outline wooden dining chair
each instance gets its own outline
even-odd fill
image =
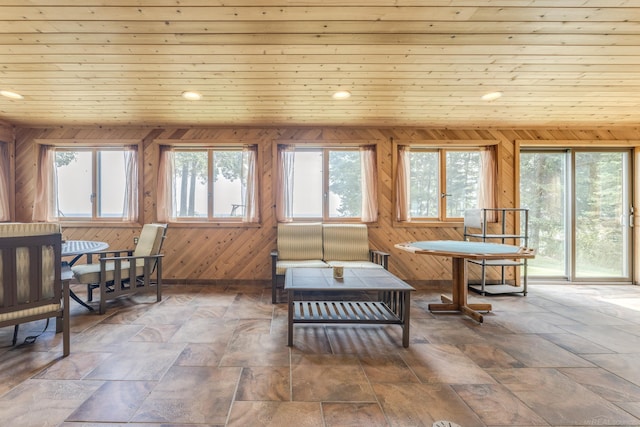
[[[77,264],[72,267],[75,278],[79,283],[87,285],[88,300],[93,301],[93,290],[98,288],[100,293],[99,314],[104,314],[106,310],[106,300],[146,291],[156,290],[156,301],[161,301],[162,273],[162,256],[161,251],[163,242],[166,236],[167,224],[144,224],[135,249],[111,250],[88,254],[89,259],[87,264]],[[98,262],[94,262],[92,258],[97,258]]]

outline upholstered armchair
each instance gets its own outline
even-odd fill
[[[93,301],[93,289],[100,289],[99,313],[104,314],[106,310],[106,300],[145,291],[155,290],[157,296],[156,301],[161,301],[162,273],[162,259],[161,248],[166,235],[167,224],[144,224],[135,249],[111,250],[89,254],[89,262],[85,264],[77,264],[72,267],[73,274],[78,282],[87,285],[88,300]],[[98,262],[94,262],[93,258],[99,258]]]

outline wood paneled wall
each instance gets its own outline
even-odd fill
[[[498,141],[499,165],[499,204],[506,207],[517,206],[516,182],[517,162],[516,140],[539,141],[544,145],[554,145],[554,141],[601,142],[603,146],[621,141],[640,140],[640,130],[635,128],[613,129],[430,129],[386,128],[380,129],[300,127],[284,128],[62,128],[19,128],[16,132],[16,221],[31,221],[35,185],[36,157],[35,140],[62,139],[115,141],[121,139],[137,139],[144,142],[143,189],[143,222],[155,222],[155,189],[158,149],[153,140],[185,140],[220,141],[258,144],[261,180],[261,223],[259,227],[210,225],[206,227],[191,227],[183,225],[170,225],[165,244],[164,276],[170,281],[179,282],[185,280],[196,281],[238,279],[270,279],[270,251],[276,248],[276,226],[273,187],[274,166],[273,144],[289,141],[330,142],[348,140],[379,144],[379,223],[370,226],[371,246],[391,253],[389,269],[401,278],[411,280],[437,280],[450,278],[450,258],[418,256],[394,249],[394,244],[405,241],[439,239],[461,239],[462,224],[453,227],[393,226],[393,187],[392,140],[433,141],[455,140]],[[91,239],[107,241],[112,248],[130,248],[141,227],[118,226],[66,227],[62,230],[66,239]]]

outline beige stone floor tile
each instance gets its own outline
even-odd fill
[[[177,332],[181,325],[177,324],[147,324],[141,331],[130,339],[130,341],[155,342],[168,342],[173,335]]]
[[[85,377],[89,379],[112,380],[131,380],[148,381],[161,379],[164,374],[172,365],[184,349],[184,344],[159,343],[143,342],[128,342],[124,350],[113,354],[105,360]]]
[[[353,356],[344,356],[338,357],[327,355],[297,355],[295,362],[292,361],[291,373],[292,397],[293,401],[314,401],[373,402],[375,398],[371,386],[357,357]]]
[[[402,354],[403,359],[423,383],[464,384],[490,384],[495,382],[491,376],[487,373],[455,346],[444,344],[417,344],[410,347],[408,352]]]
[[[386,383],[373,385],[376,396],[391,426],[409,426],[432,427],[433,423],[440,420],[447,420],[465,427],[485,427],[485,425],[457,394],[446,384]]]
[[[233,366],[244,367],[267,366],[288,366],[290,362],[290,350],[284,337],[267,334],[234,334],[229,343],[225,352],[220,362],[220,366]]]
[[[530,408],[552,425],[634,425],[639,420],[590,390],[586,387],[570,379],[556,369],[548,368],[523,368],[494,372],[494,377]]]
[[[229,427],[281,427],[285,426],[308,427],[324,427],[321,409],[319,402],[248,402],[238,401],[233,404],[227,425]]]
[[[355,353],[364,348],[375,348],[381,351],[397,351],[402,348],[402,328],[398,325],[327,325],[326,329],[332,350],[335,354],[351,353]],[[300,328],[296,324],[294,334],[294,338]]]
[[[601,354],[585,355],[584,357],[588,360],[616,375],[640,387],[640,346],[636,353],[614,354]]]
[[[128,342],[129,339],[139,333],[144,327],[144,325],[126,324],[115,324],[101,323],[91,327],[82,334],[74,335],[72,341],[72,351],[86,352],[95,351],[103,351],[107,350],[113,352],[117,351]]]
[[[545,339],[572,353],[576,354],[599,353],[612,353],[613,351],[597,344],[587,339],[577,335],[568,333],[559,333],[557,334],[539,334],[540,337]]]
[[[579,336],[617,353],[637,353],[640,348],[640,336],[629,333],[619,329],[620,328],[604,325],[576,325],[572,326],[561,326],[565,331]]]
[[[100,387],[103,382],[95,381],[77,381],[73,380],[61,382],[42,379],[31,379],[22,383],[3,396],[0,402],[0,425],[9,427],[52,426],[56,426],[63,422],[75,409]]]
[[[607,370],[600,368],[560,368],[559,371],[574,381],[588,388],[602,397],[612,402],[640,402],[640,386],[634,384],[628,381],[624,378],[614,374]],[[625,373],[629,371],[624,370]]]
[[[389,425],[386,420],[383,412],[377,403],[352,403],[331,402],[322,404],[323,415],[326,427],[359,427],[363,426],[372,427],[385,427]]]
[[[409,368],[404,360],[399,354],[386,353],[366,355],[359,354],[360,362],[366,375],[370,382],[375,383],[398,382],[407,383],[419,381],[414,372]]]
[[[249,367],[243,368],[235,398],[236,401],[291,401],[290,370],[289,366],[275,367],[267,366],[269,367]]]
[[[105,316],[90,312],[74,302],[71,306],[72,341],[70,357],[61,358],[61,334],[53,334],[53,324],[32,345],[9,348],[13,328],[0,328],[0,423],[0,426],[129,427],[316,426],[432,426],[434,421],[449,420],[463,427],[552,426],[620,425],[640,427],[640,345],[640,287],[616,285],[531,285],[528,296],[470,296],[474,300],[492,302],[494,309],[481,324],[457,313],[429,313],[427,305],[450,292],[450,286],[413,285],[410,348],[401,347],[401,328],[396,325],[295,325],[293,347],[287,347],[287,304],[271,304],[270,282],[218,281],[214,284],[165,285],[162,303],[156,303],[153,294],[111,300]],[[42,332],[44,320],[21,326],[21,337]]]
[[[516,359],[528,367],[594,367],[591,363],[586,360],[535,334],[512,334],[510,335],[502,335],[489,338],[489,342],[496,346]]]
[[[34,351],[30,348],[23,348],[19,349],[13,349],[0,354],[0,396],[6,393],[46,368],[53,366],[57,363],[63,361],[62,353],[59,354],[47,352]]]
[[[179,343],[219,343],[223,342],[226,344],[231,338],[238,323],[238,319],[223,319],[201,318],[194,318],[187,322],[171,337],[170,342]]]
[[[548,426],[547,422],[533,411],[523,402],[502,385],[494,384],[470,384],[468,385],[453,385],[452,387],[465,402],[480,418],[486,425],[519,426]]]
[[[176,366],[218,366],[225,352],[228,343],[225,341],[212,343],[186,343],[185,347],[177,359],[175,363]]]
[[[173,366],[158,383],[151,393],[144,401],[131,420],[135,422],[191,423],[225,424],[240,375],[241,368],[191,367]]]
[[[60,380],[83,379],[89,373],[95,369],[111,356],[111,353],[106,353],[90,352],[86,353],[80,352],[73,352],[67,357],[62,359],[58,362],[48,366],[38,374],[33,376],[33,378],[38,378],[54,380]]]
[[[66,421],[115,422],[128,422],[142,403],[147,397],[156,385],[156,382],[142,381],[107,381],[72,413],[67,417]]]
[[[160,304],[150,309],[143,315],[136,319],[135,324],[154,325],[182,325],[191,317],[194,311],[192,307],[188,305],[175,305],[166,303],[164,304]]]
[[[475,363],[482,368],[509,368],[524,367],[524,364],[499,348],[485,343],[480,343],[476,344],[465,344],[456,346]]]

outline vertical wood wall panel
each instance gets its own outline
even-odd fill
[[[640,130],[634,128],[612,129],[499,129],[385,128],[381,129],[297,127],[285,128],[61,128],[16,129],[16,221],[31,221],[35,183],[36,152],[34,140],[59,139],[102,139],[106,140],[137,139],[144,141],[143,166],[142,211],[144,222],[156,221],[156,196],[155,191],[158,157],[158,149],[154,139],[174,140],[177,144],[182,140],[203,140],[259,144],[260,198],[261,223],[259,227],[243,226],[233,227],[212,225],[204,227],[170,225],[165,244],[164,274],[167,279],[176,281],[187,280],[199,281],[229,279],[270,279],[270,251],[276,248],[276,227],[273,184],[275,171],[274,144],[287,141],[332,142],[343,140],[378,143],[379,185],[379,222],[369,228],[372,247],[391,253],[390,270],[403,279],[450,280],[450,259],[443,257],[417,256],[395,249],[394,244],[405,241],[439,239],[462,239],[462,227],[393,227],[393,211],[392,140],[499,140],[499,201],[502,206],[512,207],[517,199],[517,189],[515,140],[558,141],[575,140],[601,140],[603,145],[618,140],[640,140]],[[107,241],[112,248],[130,248],[140,229],[138,225],[134,227],[63,227],[64,237],[68,239],[90,239]]]

